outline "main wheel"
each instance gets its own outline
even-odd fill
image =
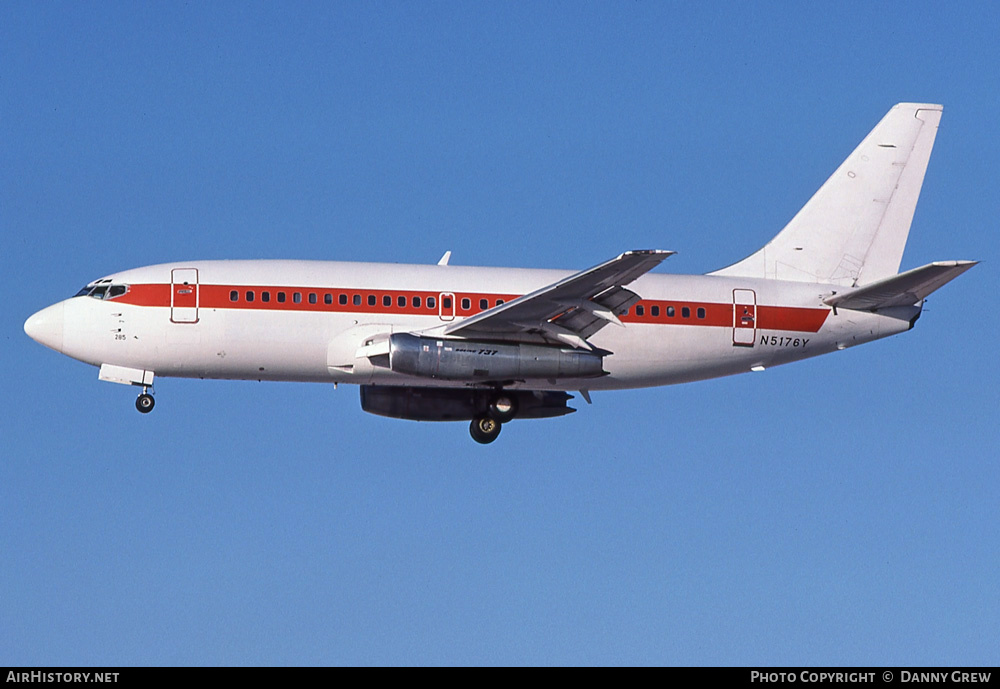
[[[517,413],[517,399],[512,395],[501,392],[492,399],[489,408],[489,415],[498,422],[502,424],[513,420]]]
[[[494,441],[499,435],[503,425],[490,416],[484,415],[473,419],[470,426],[470,434],[475,441],[481,444],[488,444]]]
[[[155,404],[154,398],[150,395],[146,393],[142,393],[137,398],[135,405],[137,410],[142,413],[149,413],[153,408]]]

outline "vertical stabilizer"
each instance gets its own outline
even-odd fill
[[[897,274],[943,108],[933,104],[899,103],[889,112],[780,233],[761,249],[742,261],[717,271],[713,275],[750,277],[859,286]]]

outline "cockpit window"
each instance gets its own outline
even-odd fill
[[[86,286],[74,295],[75,297],[88,296],[98,299],[105,300],[113,299],[124,295],[128,290],[128,285],[107,284],[111,281],[106,280],[96,284],[93,283]]]

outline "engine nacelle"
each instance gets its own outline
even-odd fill
[[[362,385],[360,389],[361,406],[364,411],[377,415],[395,418],[424,421],[452,421],[469,420],[487,413],[496,392],[481,388],[448,388]],[[567,406],[570,395],[560,391],[537,391],[505,390],[503,394],[514,398],[518,419],[532,419],[557,417],[574,412],[574,408]]]
[[[481,342],[464,340],[440,339],[397,333],[389,337],[389,368],[395,372],[421,377],[449,380],[477,380],[490,381],[573,378],[592,378],[607,375],[603,368],[603,355],[607,353],[551,346],[514,343]]]

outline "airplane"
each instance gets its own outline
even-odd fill
[[[978,263],[966,260],[940,261],[897,273],[943,109],[935,104],[897,103],[797,214],[769,243],[745,259],[705,275],[651,274],[674,251],[634,249],[583,271],[454,266],[448,251],[436,265],[279,260],[188,261],[126,270],[92,281],[72,297],[29,316],[23,327],[29,337],[56,351],[99,368],[99,379],[142,388],[135,403],[140,413],[153,410],[153,377],[324,382],[359,385],[362,410],[382,416],[422,421],[469,421],[472,438],[483,445],[496,440],[503,425],[517,419],[553,418],[573,412],[570,392],[578,392],[589,404],[594,391],[677,384],[768,368],[869,342],[912,329],[928,295]]]

